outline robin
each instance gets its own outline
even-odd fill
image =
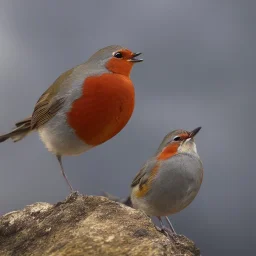
[[[55,81],[42,95],[37,102],[31,116],[17,123],[15,128],[9,133],[0,136],[0,143],[10,138],[15,142],[20,140],[33,131],[37,131],[46,147],[51,152],[56,156],[60,166],[62,174],[71,191],[74,191],[66,175],[62,163],[62,156],[78,155],[109,140],[121,131],[125,126],[133,113],[135,100],[135,95],[133,83],[130,77],[130,73],[134,64],[144,60],[137,57],[142,53],[133,51],[118,45],[113,45],[104,48],[98,51],[90,57],[88,61],[69,70],[60,75]]]
[[[165,136],[155,155],[149,159],[147,161],[131,183],[131,195],[126,200],[122,202],[137,209],[144,211],[147,215],[158,217],[162,230],[176,234],[174,229],[167,216],[174,214],[182,210],[191,203],[199,191],[203,177],[203,167],[198,154],[194,138],[201,128],[199,127],[190,132],[183,130],[176,130],[171,132]],[[166,228],[163,224],[161,217],[165,217],[169,225],[170,229]],[[120,200],[107,194],[108,197],[116,201],[120,201]]]

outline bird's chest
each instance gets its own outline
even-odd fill
[[[70,126],[74,129],[77,136],[90,145],[98,145],[106,141],[116,135],[128,122],[132,114],[134,107],[134,88],[130,79],[124,76],[115,74],[105,74],[103,75],[94,77],[90,77],[85,80],[83,84],[81,97],[77,99],[73,102],[70,110],[67,114],[67,120]]]

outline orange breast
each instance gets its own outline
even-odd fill
[[[129,120],[133,112],[135,97],[134,88],[131,80],[125,76],[117,74],[102,74],[104,75],[86,78],[83,85],[83,91],[82,96],[73,103],[70,111],[67,115],[67,119],[69,124],[75,131],[78,137],[82,139],[86,143],[90,145],[98,145],[110,139],[123,129]]]

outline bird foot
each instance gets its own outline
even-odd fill
[[[73,195],[80,194],[79,191],[71,190],[70,191],[70,195]]]
[[[164,226],[160,228],[161,227],[156,226],[156,229],[160,232],[164,234],[166,236],[171,240],[175,242],[176,240],[176,238],[177,234],[175,233],[170,229]]]
[[[82,195],[77,191],[72,190],[71,192],[70,190],[70,193],[67,198],[68,199],[74,199],[78,197],[80,195]]]

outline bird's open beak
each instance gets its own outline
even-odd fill
[[[129,61],[134,63],[141,62],[144,60],[140,58],[135,58],[143,53],[139,52],[137,52],[132,54],[132,58],[127,61]]]
[[[199,127],[195,129],[190,132],[189,138],[193,138],[201,129],[201,127]]]

